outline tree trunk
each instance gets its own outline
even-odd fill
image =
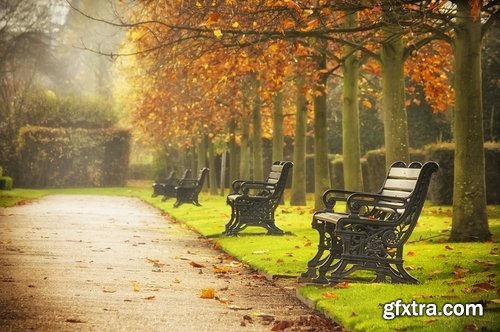
[[[383,77],[382,75],[382,99],[384,118],[383,116],[386,157],[386,169],[389,169],[393,162],[398,161],[409,162],[409,156],[408,148],[409,144],[407,120],[407,116],[405,106],[404,61],[404,48],[402,36],[402,27],[396,24],[389,24],[383,28],[384,40],[382,44],[381,56]]]
[[[359,61],[358,56],[350,45],[343,48],[346,58],[344,64],[343,95],[343,114],[342,127],[344,188],[353,191],[363,191],[363,185],[361,165],[361,161],[359,125],[359,108],[358,95]],[[357,12],[347,14],[347,18],[346,27],[351,28],[357,26]]]
[[[273,125],[272,148],[272,161],[283,160],[284,156],[283,151],[284,144],[283,125],[283,91],[281,90],[274,96],[273,103]]]
[[[190,163],[189,167],[193,173],[197,168],[197,160],[196,149],[194,145],[191,149],[190,147]],[[180,175],[184,173],[184,170],[181,170],[182,173],[179,173],[178,176],[182,176]]]
[[[263,180],[263,166],[262,143],[262,131],[261,108],[261,102],[259,90],[260,90],[260,83],[258,79],[252,74],[252,81],[254,89],[254,93],[252,107],[252,119],[253,131],[252,136],[253,158],[253,180]]]
[[[207,166],[207,138],[205,133],[199,141],[198,148],[198,160],[197,164],[199,169],[193,170],[192,169],[192,173],[193,177],[198,176],[201,169]],[[203,186],[203,190],[204,192],[208,192],[208,181],[205,181]]]
[[[327,75],[325,72],[327,71],[326,64],[326,58],[324,55],[316,56],[316,67],[317,71],[325,71],[319,74],[320,75],[317,84],[317,88],[320,93],[314,97],[314,154],[315,198],[315,209],[319,209],[324,208],[322,201],[322,196],[325,190],[329,189],[331,185],[330,180],[329,166],[328,149],[327,113],[327,97],[326,93]]]
[[[229,174],[229,186],[234,180],[238,179],[239,174],[238,151],[236,140],[236,123],[235,119],[231,119],[228,126],[229,134],[230,135],[228,144],[229,154],[229,165],[230,169]]]
[[[485,178],[485,169],[483,133],[483,125],[481,65],[481,24],[480,19],[472,20],[469,0],[457,1],[457,18],[454,43],[455,75],[455,107],[453,120],[455,147],[453,206],[453,217],[451,235],[451,241],[484,241],[492,238],[489,230],[486,209]]]
[[[248,118],[244,117],[241,122],[242,126],[241,142],[240,147],[240,179],[250,179],[250,157],[249,134],[249,123]]]
[[[218,189],[217,178],[215,162],[215,150],[213,141],[209,137],[208,142],[208,159],[210,172],[209,173],[209,178],[210,194],[213,195],[217,195],[218,193]]]
[[[306,205],[306,141],[307,119],[307,101],[302,91],[305,81],[305,74],[297,74],[299,75],[296,79],[296,118],[294,144],[293,155],[293,161],[294,165],[292,175],[292,183],[290,205],[296,206],[301,205]]]
[[[284,120],[283,111],[283,91],[279,90],[273,99],[273,124],[272,147],[272,162],[276,161],[280,161],[284,160],[284,154],[283,149],[284,145],[283,124],[283,118]],[[284,195],[282,195],[280,199],[279,204],[284,204]]]

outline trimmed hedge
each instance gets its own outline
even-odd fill
[[[436,144],[428,145],[425,150],[428,160],[436,161],[440,166],[440,170],[434,174],[429,188],[431,203],[439,205],[448,205],[452,204],[453,193],[454,163],[454,143],[442,143]],[[500,143],[487,142],[484,146],[485,150],[485,167],[486,189],[487,204],[500,204],[500,188],[498,185],[500,182],[500,174],[498,170],[500,169]]]
[[[0,190],[12,190],[13,186],[13,180],[11,177],[5,176],[0,176]]]
[[[17,145],[17,154],[19,158],[19,172],[17,182],[20,186],[39,188],[48,187],[91,186],[122,186],[126,184],[126,180],[130,147],[130,134],[128,130],[110,128],[105,129],[56,128],[27,126],[22,128],[19,133]]]

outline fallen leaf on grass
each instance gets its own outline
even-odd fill
[[[211,288],[205,288],[201,290],[200,298],[211,299],[215,298],[215,289]]]
[[[486,266],[494,266],[498,263],[490,261],[486,261],[474,260],[474,264],[475,263],[479,265]]]
[[[455,280],[448,282],[446,282],[446,284],[451,285],[463,284],[467,282],[466,281],[464,278],[455,278]]]
[[[424,323],[429,324],[433,323],[439,320],[436,318],[432,318],[434,319],[425,320]]]
[[[269,252],[268,250],[257,250],[252,253],[254,254],[265,254]]]
[[[473,323],[468,323],[470,324],[465,324],[463,329],[467,331],[474,331],[479,330],[478,326],[477,325]]]
[[[335,293],[331,292],[324,292],[326,293],[322,293],[322,297],[325,299],[336,299],[337,297],[337,295]]]
[[[407,256],[415,256],[415,252],[409,251],[407,254]]]
[[[192,260],[189,264],[194,267],[197,268],[204,268],[205,266],[201,264],[197,263],[193,261]]]
[[[312,245],[312,242],[311,241],[307,241],[304,245],[304,247],[308,247]]]
[[[475,287],[477,289],[480,291],[488,291],[496,288],[495,286],[491,284],[486,282],[481,282],[483,283],[477,283],[473,285],[473,292]]]
[[[454,248],[448,245],[447,244],[444,248],[447,250],[454,250]]]
[[[334,285],[333,288],[337,288],[344,289],[349,287],[350,286],[349,282],[345,281],[341,282],[340,282]]]

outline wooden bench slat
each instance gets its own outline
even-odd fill
[[[401,178],[412,179],[416,179],[420,176],[421,169],[417,168],[402,168],[394,167],[390,169],[388,176],[388,178]]]
[[[389,196],[394,197],[404,198],[408,197],[411,193],[410,191],[404,191],[388,190],[384,189],[383,191],[382,189],[381,195],[385,196]]]
[[[415,188],[417,180],[399,179],[387,179],[384,185],[384,190],[388,190],[407,191],[411,191]]]

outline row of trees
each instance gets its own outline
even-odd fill
[[[452,241],[489,240],[485,195],[481,74],[481,43],[485,34],[498,17],[498,8],[494,1],[466,0],[444,1],[399,1],[379,0],[357,1],[293,0],[217,1],[175,1],[143,0],[124,10],[127,20],[115,24],[129,28],[121,53],[136,56],[124,58],[122,65],[133,90],[127,95],[133,107],[135,123],[155,142],[172,144],[198,149],[201,162],[206,152],[201,142],[209,139],[208,154],[213,156],[213,146],[219,139],[226,142],[232,159],[240,152],[239,170],[233,167],[230,178],[249,177],[250,162],[253,178],[263,178],[261,136],[273,136],[273,159],[283,159],[283,135],[294,136],[292,204],[305,204],[305,138],[310,132],[314,138],[315,192],[316,207],[320,207],[320,194],[330,186],[327,133],[327,88],[332,80],[342,86],[342,130],[345,188],[359,191],[362,187],[359,133],[359,107],[370,107],[373,102],[379,103],[383,116],[387,167],[397,160],[409,161],[408,144],[407,105],[426,101],[437,113],[453,107],[453,135],[456,144]],[[450,72],[455,80],[450,88]],[[234,158],[229,164],[237,165]]]

